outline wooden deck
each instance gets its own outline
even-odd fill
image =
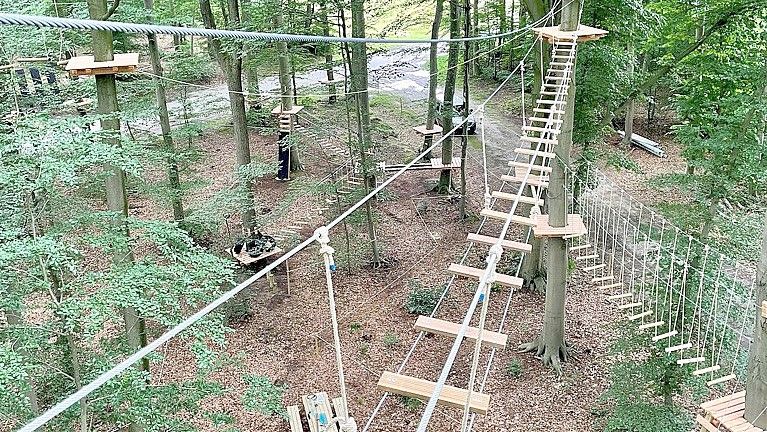
[[[745,391],[741,391],[730,395],[707,402],[701,405],[704,414],[696,417],[697,422],[701,427],[699,432],[719,432],[723,431],[736,432],[763,432],[763,429],[754,426],[744,418],[745,406]]]

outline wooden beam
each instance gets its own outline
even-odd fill
[[[493,210],[487,209],[483,209],[480,214],[481,216],[486,217],[493,219],[502,221],[506,221],[509,213]],[[531,218],[516,215],[512,215],[511,222],[530,227],[535,226],[535,221]]]
[[[497,191],[493,191],[491,194],[493,198],[505,200],[509,201],[513,201],[518,200],[518,202],[531,205],[544,206],[544,200],[531,197],[523,195],[518,195],[514,193],[509,193]]]
[[[456,323],[429,317],[423,315],[418,318],[413,328],[416,330],[455,338],[458,334],[462,325]],[[483,345],[487,345],[493,348],[503,349],[506,347],[508,336],[504,334],[492,331],[486,330],[482,332],[482,341]],[[479,328],[475,327],[469,327],[464,338],[474,341],[478,340]]]
[[[476,279],[480,279],[486,270],[467,266],[453,263],[449,267],[447,271],[450,273],[462,276],[469,277]],[[522,287],[523,281],[522,279],[512,276],[501,274],[496,272],[495,279],[495,283],[500,285],[518,289]]]
[[[303,432],[303,428],[301,420],[300,413],[298,406],[294,405],[287,407],[287,413],[291,432]]]
[[[514,250],[519,252],[528,253],[532,251],[532,245],[525,243],[509,240],[501,240],[501,246],[505,249],[510,250]],[[466,240],[475,243],[479,243],[492,246],[497,243],[497,238],[473,233],[469,233]]]
[[[435,387],[435,383],[430,381],[384,371],[377,384],[379,388],[385,391],[401,395],[415,398],[425,400],[429,399]],[[467,399],[470,401],[469,408],[471,412],[486,415],[489,409],[490,396],[485,394],[474,392],[469,393],[467,390],[451,386],[444,386],[439,396],[438,404],[458,408],[463,408]]]

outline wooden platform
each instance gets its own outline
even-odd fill
[[[536,224],[533,228],[534,237],[570,237],[584,235],[588,232],[579,214],[569,214],[567,217],[567,225],[564,227],[553,227],[549,225],[549,215],[539,215],[536,219]]]
[[[745,399],[746,393],[743,391],[723,397],[702,404],[703,415],[698,415],[696,421],[701,427],[700,432],[717,432],[725,430],[732,432],[763,432],[763,429],[754,426],[743,418],[745,410]]]
[[[471,278],[480,279],[486,270],[478,268],[452,263],[447,270],[450,273],[460,276],[471,277]],[[496,272],[495,283],[500,285],[518,289],[522,287],[523,281],[522,279],[512,276],[502,274]]]
[[[563,31],[559,29],[559,26],[533,28],[533,31],[545,39],[550,43],[555,43],[561,41],[571,41],[577,38],[577,42],[583,42],[597,40],[607,35],[609,31],[584,25],[580,25],[577,31]]]
[[[427,129],[426,125],[420,125],[412,128],[419,134],[422,135],[433,135],[441,133],[444,129],[440,126],[435,124],[432,129]]]
[[[94,56],[84,56],[74,57],[70,59],[65,68],[69,73],[71,77],[86,76],[104,75],[135,72],[139,61],[139,53],[127,53],[125,54],[114,54],[114,58],[112,61],[96,62]]]
[[[377,385],[381,389],[388,392],[424,400],[428,400],[435,387],[435,383],[430,381],[389,372],[384,372],[380,378]],[[454,407],[459,408],[463,408],[469,395],[467,390],[445,385],[443,388],[438,400],[439,405]],[[471,412],[486,415],[489,409],[490,396],[482,393],[472,392],[470,398],[470,404],[469,408]]]
[[[509,240],[502,240],[501,245],[505,250],[512,250],[525,253],[528,253],[532,251],[532,245],[525,243]],[[469,233],[467,237],[467,241],[489,245],[491,246],[496,244],[498,238],[473,233]]]
[[[423,316],[419,316],[414,326],[415,330],[455,338],[460,330],[461,325],[456,323],[429,317]],[[482,335],[482,343],[493,348],[504,349],[508,340],[508,336],[501,333],[485,330]],[[474,341],[478,340],[479,328],[475,327],[469,327],[464,338]]]
[[[461,164],[461,158],[452,157],[450,164],[446,165],[442,164],[441,158],[432,158],[427,162],[417,163],[408,168],[408,171],[413,170],[455,169],[460,168]],[[397,171],[401,169],[405,166],[404,164],[388,165],[382,162],[377,165],[383,171]]]
[[[283,110],[282,108],[282,104],[278,104],[271,112],[271,114],[277,116],[284,114],[295,115],[299,113],[304,107],[303,106],[295,105],[289,110]]]
[[[256,257],[251,257],[244,249],[238,254],[234,254],[231,248],[229,251],[232,256],[244,265],[249,265],[266,258],[279,254],[284,251],[278,247],[273,250],[269,252],[260,255]]]

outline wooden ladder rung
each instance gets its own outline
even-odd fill
[[[582,261],[587,260],[600,258],[598,257],[601,255],[597,254],[593,254],[591,255],[579,256],[575,258],[575,261]]]
[[[686,358],[677,360],[677,364],[679,365],[683,365],[697,363],[704,362],[706,358],[704,357],[696,357],[692,358]]]
[[[695,376],[705,375],[704,374],[715,372],[721,369],[721,365],[715,365],[701,369],[697,369],[691,373]]]
[[[527,175],[527,180],[524,179],[525,175],[524,173],[518,174],[516,172],[514,176],[504,175],[501,176],[501,180],[506,182],[517,183],[521,183],[525,180],[526,185],[538,187],[548,187],[548,176],[541,179],[540,175]]]
[[[604,263],[600,263],[602,264],[599,264],[583,268],[583,271],[589,272],[590,271],[594,271],[605,268],[606,266],[606,264]]]
[[[538,165],[530,165],[530,163],[525,162],[509,161],[508,166],[515,168],[519,168],[526,169],[530,168],[534,171],[537,171],[545,173],[550,173],[552,170],[552,168],[548,166]]]
[[[551,68],[547,70],[547,73],[569,73],[570,71],[571,70],[563,69],[557,69]]]
[[[418,318],[414,326],[414,330],[456,338],[461,327],[460,324],[421,315]],[[505,349],[509,336],[501,333],[486,330],[482,332],[482,343],[493,348]],[[465,338],[476,342],[479,332],[479,328],[475,327],[468,327]]]
[[[602,285],[598,288],[609,289],[610,289],[623,286],[623,284],[622,282],[619,282],[615,283],[606,285]]]
[[[532,251],[532,245],[526,243],[509,240],[502,240],[501,245],[504,249],[508,250],[512,250],[525,253],[528,253]],[[473,233],[469,233],[467,237],[467,241],[489,245],[493,245],[497,243],[497,238]]]
[[[665,322],[663,321],[657,321],[655,322],[642,324],[639,326],[639,330],[645,330],[647,329],[659,327],[665,324]]]
[[[506,221],[509,213],[505,212],[487,209],[483,209],[480,214],[480,216],[502,221]],[[535,220],[527,217],[516,215],[512,215],[511,221],[518,224],[531,227],[536,225]]]
[[[651,311],[647,311],[634,315],[629,316],[628,319],[631,321],[635,321],[642,318],[652,315],[653,312]]]
[[[544,199],[537,199],[532,197],[503,192],[497,191],[493,191],[491,195],[494,198],[512,201],[518,200],[521,203],[532,205],[543,206],[544,203]]]
[[[564,115],[566,111],[544,108],[540,108],[537,107],[533,108],[533,112],[552,114],[559,114]]]
[[[550,122],[555,123],[560,123],[564,122],[560,119],[554,119],[538,117],[530,117],[529,120],[531,122],[542,122],[546,123]]]
[[[746,391],[742,391],[735,393],[703,403],[699,406],[703,409],[707,411],[720,405],[739,399],[745,398]]]
[[[584,244],[586,245],[581,245],[570,247],[569,250],[571,252],[577,251],[590,248],[592,246],[589,244]]]
[[[620,305],[617,308],[620,310],[628,309],[632,309],[638,307],[640,307],[644,304],[641,302],[633,302],[635,303],[631,303]]]
[[[609,275],[606,276],[596,277],[592,279],[592,283],[602,282],[604,281],[613,280],[615,276]]]
[[[557,145],[558,141],[554,139],[550,139],[537,137],[521,136],[519,140],[532,143],[539,143],[553,145]],[[553,134],[557,134],[560,132],[555,129],[550,131]]]
[[[515,153],[526,155],[533,157],[550,158],[555,158],[556,154],[555,153],[542,150],[537,150],[530,148],[523,147],[519,147],[514,149]]]
[[[692,347],[692,343],[685,343],[683,344],[677,345],[669,347],[667,347],[663,350],[667,353],[670,353],[683,350],[688,349]]]
[[[453,263],[449,267],[447,272],[461,276],[470,277],[476,279],[480,279],[486,270]],[[516,277],[498,273],[496,271],[495,282],[500,285],[518,289],[522,287],[523,281],[522,279]]]
[[[707,382],[706,384],[710,387],[719,384],[738,378],[735,374],[730,374]]]
[[[559,66],[570,66],[573,64],[570,62],[553,62],[553,61],[549,63],[550,65]]]
[[[547,127],[527,126],[523,126],[522,129],[523,131],[536,132],[558,132],[557,130],[552,128],[553,127]]]
[[[301,419],[300,414],[299,407],[295,405],[287,406],[287,413],[291,432],[303,432],[303,428]]]
[[[677,330],[673,330],[666,333],[654,336],[652,339],[653,342],[657,342],[664,339],[670,338],[677,335],[678,331]]]
[[[616,300],[633,297],[633,293],[629,292],[628,293],[624,293],[612,295],[607,297],[608,300]]]
[[[380,376],[377,386],[384,391],[424,400],[428,400],[437,385],[433,382],[386,371]],[[467,399],[469,400],[469,408],[471,412],[482,414],[487,414],[489,407],[490,397],[488,395],[476,392],[469,393],[467,390],[451,386],[444,386],[439,396],[438,404],[458,408],[464,407]]]

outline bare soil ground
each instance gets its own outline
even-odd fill
[[[443,287],[450,279],[445,270],[450,263],[459,262],[466,248],[466,233],[476,231],[479,220],[458,221],[457,205],[428,192],[424,186],[437,172],[410,172],[391,185],[390,200],[376,202],[377,232],[389,267],[375,270],[363,265],[346,268],[341,260],[334,281],[351,413],[362,427],[383,394],[375,385],[382,371],[396,371],[418,335],[412,328],[415,318],[402,307],[410,290],[409,281],[415,278],[428,287]],[[614,320],[614,309],[608,305],[604,294],[595,289],[579,272],[572,276],[569,288],[567,335],[576,355],[564,365],[564,375],[558,376],[530,354],[517,354],[516,345],[534,339],[542,327],[543,296],[528,292],[510,292],[507,288],[491,295],[487,328],[498,329],[506,312],[502,331],[510,335],[507,349],[495,353],[484,391],[492,397],[490,414],[476,417],[475,430],[511,431],[594,430],[591,408],[607,385],[609,362],[606,355],[614,333],[607,324]],[[287,405],[300,404],[301,395],[323,390],[333,397],[339,394],[333,350],[326,290],[320,258],[315,248],[308,248],[289,261],[290,294],[284,277],[275,286],[260,280],[242,294],[250,307],[250,317],[235,324],[222,353],[223,367],[212,376],[227,392],[205,402],[206,408],[232,414],[240,431],[288,431],[287,420],[245,411],[241,400],[246,386],[242,374],[265,375],[287,388],[282,401]],[[223,130],[200,141],[205,155],[194,170],[212,183],[193,198],[200,201],[234,181],[230,173],[234,163],[229,131]],[[435,381],[453,339],[428,335],[417,346],[402,373]],[[195,362],[183,339],[167,345],[161,366],[155,369],[157,382],[171,382],[191,378],[197,373]],[[398,133],[379,157],[396,162],[420,148],[418,137],[408,129],[414,122],[383,108],[375,113]],[[423,408],[406,406],[399,397],[388,397],[369,430],[374,431],[399,431],[416,426]],[[460,323],[476,286],[474,281],[456,279],[435,316]],[[500,186],[497,176],[505,172],[506,158],[518,142],[514,133],[494,126],[492,142],[499,143],[491,154],[491,190]],[[477,215],[482,204],[481,151],[469,146],[468,179],[470,212]],[[448,383],[466,388],[473,345],[464,343]],[[276,203],[286,192],[288,185],[267,178],[255,185],[259,202]],[[459,431],[461,410],[439,407],[433,419],[432,430]],[[321,155],[313,148],[304,152],[308,170],[301,177],[319,179],[322,175]],[[273,138],[253,135],[253,153],[269,159],[277,152]],[[475,246],[467,255],[466,264],[483,267],[486,247]],[[504,369],[512,360],[521,361],[522,375],[513,379]],[[334,248],[344,252],[343,230],[331,231]],[[357,222],[348,224],[355,238],[364,237],[364,224]],[[220,430],[200,414],[194,418],[206,430]],[[487,223],[481,233],[496,236],[501,224]],[[491,352],[485,348],[480,362],[479,383]],[[369,259],[368,250],[356,242],[352,243],[364,261]],[[502,114],[495,124],[509,124],[516,119]],[[512,254],[506,255],[503,268],[512,268]],[[146,205],[142,214],[149,216],[151,205]],[[307,227],[301,234],[309,235],[314,227]],[[520,239],[519,229],[508,237]]]

